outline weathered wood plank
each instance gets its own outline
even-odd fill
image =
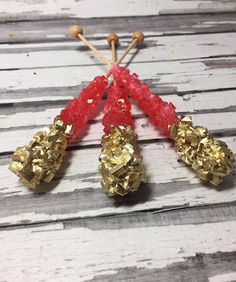
[[[235,74],[236,72],[236,57],[220,57],[222,58],[207,59],[209,58],[186,60],[158,62],[135,63],[130,66],[131,71],[137,72],[142,80],[148,79],[152,83],[152,87],[155,87],[157,92],[162,94],[194,92],[222,89],[229,89],[236,88]],[[35,91],[38,93],[49,89],[51,93],[58,96],[56,89],[63,88],[63,91],[82,84],[86,85],[91,78],[108,70],[104,66],[96,65],[91,68],[91,66],[72,66],[60,67],[27,69],[7,71],[0,71],[1,86],[0,90],[3,97],[8,96],[9,92],[17,98],[17,92],[22,98],[23,92],[27,95]],[[38,95],[33,93],[33,96]]]
[[[232,281],[227,279],[235,277],[236,267],[235,263],[236,245],[235,239],[236,233],[236,222],[229,213],[235,212],[235,207],[208,210],[208,213],[194,211],[188,215],[176,213],[175,216],[181,215],[176,221],[172,221],[173,213],[151,215],[124,217],[112,217],[93,219],[79,220],[72,223],[60,223],[37,226],[21,229],[1,231],[1,238],[4,242],[0,250],[2,261],[12,263],[0,264],[1,279],[8,281],[21,281],[28,279],[35,281],[53,281],[61,279],[65,280],[88,281],[179,281],[193,281],[192,277],[197,277],[197,281],[223,281],[216,278],[223,275],[226,281]],[[215,223],[200,223],[199,219],[204,214],[209,217],[215,213],[219,215]],[[190,216],[190,223],[180,224],[186,220]],[[101,224],[102,228],[95,228]],[[168,220],[170,224],[166,226]],[[201,218],[204,222],[205,217]]]
[[[205,34],[169,36],[160,37],[155,35],[147,36],[145,40],[145,48],[138,49],[138,54],[136,49],[131,50],[130,54],[125,58],[124,63],[129,63],[132,59],[132,63],[145,63],[149,61],[154,62],[180,60],[186,60],[200,58],[232,56],[236,55],[235,46],[236,33]],[[89,65],[100,64],[100,61],[94,58],[93,53],[87,50],[83,43],[76,41],[71,42],[27,44],[4,44],[0,45],[0,61],[2,62],[0,70],[29,68],[30,69],[36,68],[76,66],[85,66]],[[111,51],[105,38],[98,40],[91,40],[91,43],[104,54],[107,58],[111,58]],[[121,49],[126,48],[130,42],[129,36],[121,38]],[[119,53],[123,52],[119,49]]]
[[[234,0],[226,0],[228,1],[220,0],[211,1],[197,0],[193,1],[175,0],[167,0],[163,1],[159,0],[147,0],[149,1],[136,0],[128,2],[124,0],[114,1],[112,3],[108,0],[101,1],[98,5],[96,0],[80,0],[82,1],[71,0],[37,1],[33,2],[22,0],[15,1],[13,0],[7,0],[7,6],[5,0],[0,0],[0,6],[4,8],[0,15],[2,21],[11,21],[44,19],[73,18],[77,17],[80,18],[98,18],[102,17],[139,16],[162,15],[192,13],[205,13],[228,12],[236,11],[236,4]]]
[[[60,280],[79,281],[179,281],[188,282],[193,280],[214,282],[236,280],[236,241],[236,210],[235,171],[217,190],[200,182],[193,172],[178,160],[173,148],[148,122],[138,109],[134,108],[138,132],[142,141],[141,147],[148,175],[147,183],[135,195],[111,200],[101,191],[100,178],[97,170],[100,138],[102,134],[101,115],[97,116],[82,145],[94,145],[89,148],[84,146],[69,151],[62,168],[56,179],[49,185],[42,186],[37,192],[48,191],[44,194],[33,193],[21,185],[16,177],[7,170],[11,152],[17,146],[28,142],[33,133],[43,125],[48,125],[59,110],[94,76],[105,70],[79,42],[68,41],[67,26],[76,23],[81,24],[96,46],[108,56],[110,52],[103,37],[112,30],[121,33],[124,48],[128,44],[131,31],[141,26],[147,35],[146,45],[136,57],[134,51],[127,60],[134,56],[132,68],[157,91],[166,99],[175,103],[180,113],[192,112],[195,123],[206,126],[228,143],[231,149],[236,153],[235,92],[235,73],[236,69],[235,46],[236,2],[231,0],[196,0],[192,1],[176,0],[121,1],[69,0],[56,0],[50,1],[0,0],[0,42],[13,44],[0,44],[0,93],[0,227],[1,249],[0,281],[56,281]]]
[[[66,102],[68,98],[72,98],[74,97],[63,96],[58,98],[58,100],[52,102],[46,101],[38,103],[34,102],[26,103],[19,103],[9,106],[3,107],[3,102],[2,104],[0,116],[1,125],[1,129],[22,128],[27,127],[42,126],[49,125],[54,117],[58,115],[62,109],[66,106]],[[225,92],[219,91],[208,92],[193,94],[188,94],[180,96],[176,95],[163,95],[162,99],[166,101],[171,102],[175,105],[179,114],[207,113],[216,112],[232,112],[236,110],[236,90],[223,91]],[[132,113],[134,117],[143,115],[143,113],[136,104],[135,101],[131,100],[132,106]],[[100,111],[96,118],[91,122],[101,122],[103,115]],[[104,107],[105,101],[104,99],[101,103],[101,109]],[[47,100],[51,100],[49,96]]]
[[[28,21],[8,22],[2,23],[0,22],[0,30],[1,28],[0,39],[0,43],[20,42],[27,43],[25,42],[61,41],[69,40],[68,31],[68,27],[72,25],[78,24],[84,27],[84,32],[90,39],[93,38],[101,39],[102,38],[112,31],[117,33],[120,35],[130,37],[130,33],[134,33],[134,30],[140,29],[147,35],[190,34],[225,32],[231,32],[236,30],[236,20],[235,22],[236,13],[224,14],[188,14],[162,16],[149,16],[129,17],[129,20],[125,17],[99,18],[86,19],[70,18],[60,20]],[[120,23],[125,21],[125,25],[121,25]]]
[[[197,114],[192,115],[194,123],[200,125],[207,127],[212,133],[226,135],[230,134],[231,135],[236,133],[236,122],[235,118],[236,114],[235,112],[225,112],[221,113],[217,113]],[[13,152],[16,147],[26,144],[28,144],[29,141],[36,132],[43,129],[41,125],[36,129],[35,125],[30,126],[21,128],[19,124],[17,128],[11,128],[11,131],[7,128],[0,130],[0,153]],[[142,117],[138,117],[135,121],[136,126],[136,130],[139,136],[139,140],[149,140],[162,139],[163,135],[151,124],[147,118]],[[87,145],[96,145],[100,144],[103,133],[103,127],[100,121],[99,121],[87,128],[85,135],[81,137],[84,138],[78,143],[82,146]],[[49,125],[53,121],[54,117],[51,117],[48,121]],[[76,146],[79,144],[76,143],[71,146]],[[4,124],[4,121],[1,120],[1,123]],[[24,116],[27,118],[27,115]]]
[[[0,116],[1,122],[1,129],[8,129],[20,127],[35,126],[42,126],[50,124],[52,118],[59,114],[62,108],[64,108],[66,104],[66,97],[58,97],[63,99],[62,100],[58,99],[53,106],[53,103],[47,104],[47,101],[38,105],[34,103],[20,103],[13,106],[8,106],[2,107]],[[187,94],[182,96],[172,95],[162,96],[162,99],[174,103],[178,111],[177,112],[182,114],[186,114],[214,112],[233,112],[236,107],[236,90],[223,91],[225,92],[220,91],[199,93],[195,94]],[[132,104],[132,112],[134,116],[138,116],[143,115],[143,112],[136,106],[135,101],[131,100]],[[101,121],[103,114],[100,112],[93,122]],[[105,103],[105,100],[101,102],[101,109]]]
[[[23,223],[31,223],[76,218],[113,214],[118,214],[136,211],[169,208],[181,206],[191,207],[201,205],[232,202],[236,202],[236,189],[231,189],[235,184],[235,174],[228,178],[219,188],[215,189],[201,183],[194,173],[182,163],[178,162],[178,158],[171,144],[166,142],[157,142],[159,143],[146,144],[141,146],[148,177],[147,183],[141,187],[140,191],[133,195],[116,199],[109,198],[102,192],[100,182],[100,177],[98,173],[98,159],[100,148],[91,148],[87,149],[70,151],[58,176],[52,183],[41,187],[39,191],[48,191],[48,193],[42,195],[33,193],[19,183],[18,178],[6,169],[11,158],[7,156],[1,158],[0,195],[0,225],[9,225]],[[224,137],[223,139],[235,153],[236,150],[236,142],[235,137]]]
[[[93,230],[107,230],[126,229],[150,227],[156,226],[183,225],[196,224],[224,222],[235,221],[236,219],[236,206],[231,203],[226,204],[216,204],[187,208],[189,207],[177,207],[172,209],[168,209],[145,212],[146,211],[133,212],[111,216],[95,217],[62,221],[65,229],[82,228],[87,228]],[[19,229],[32,227],[26,224],[25,226],[17,225],[14,227],[9,226],[1,227],[1,230],[8,230],[17,228]],[[45,226],[47,223],[41,224],[34,224],[38,226]]]

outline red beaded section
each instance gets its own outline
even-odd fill
[[[133,122],[131,112],[131,105],[128,99],[128,96],[126,91],[124,88],[120,87],[114,82],[113,84],[108,91],[108,97],[103,111],[104,115],[103,120],[102,118],[102,123],[104,126],[104,131],[106,134],[109,133],[111,128],[121,126],[133,126]]]
[[[72,135],[70,141],[76,140],[84,131],[89,120],[93,118],[97,112],[98,105],[102,98],[107,87],[108,83],[106,76],[97,76],[88,86],[83,89],[78,97],[70,101],[66,107],[61,112],[55,119],[60,119],[66,124],[73,126],[73,130]]]
[[[151,122],[156,126],[161,129],[164,134],[169,137],[170,133],[170,125],[174,124],[180,120],[175,111],[175,106],[171,103],[164,101],[158,96],[153,93],[152,92],[147,84],[141,82],[138,77],[135,73],[131,75],[129,70],[122,67],[117,67],[113,67],[112,72],[114,78],[118,86],[125,88],[130,96],[138,102],[138,104],[145,114],[149,116]]]

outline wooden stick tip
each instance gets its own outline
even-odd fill
[[[137,43],[140,44],[144,42],[144,36],[143,32],[134,32],[132,35],[132,39],[135,40],[136,38]]]
[[[69,28],[69,34],[72,38],[76,38],[78,37],[78,33],[79,34],[83,35],[83,30],[80,26],[76,25],[72,26]]]
[[[117,46],[119,42],[119,38],[117,34],[115,33],[110,33],[107,38],[107,40],[110,46],[113,40],[115,42],[115,46]]]

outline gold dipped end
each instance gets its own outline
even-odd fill
[[[199,178],[216,186],[220,184],[223,181],[224,177],[228,175],[232,172],[233,168],[234,157],[232,151],[228,148],[227,144],[222,141],[214,139],[209,133],[207,129],[199,126],[193,126],[191,117],[185,116],[187,117],[182,118],[181,121],[175,124],[171,128],[171,137],[175,143],[175,148],[180,157],[186,164],[191,166],[195,171]]]
[[[64,124],[62,120],[57,120],[48,128],[35,134],[32,138],[29,144],[21,147],[18,147],[12,156],[12,162],[10,163],[9,170],[19,176],[23,184],[28,187],[33,189],[43,181],[49,183],[55,175],[59,169],[62,163],[66,148],[68,143],[68,139],[72,131],[72,127],[68,125]]]
[[[145,170],[143,164],[143,159],[138,149],[137,140],[137,136],[131,127],[120,126],[112,128],[109,134],[105,134],[102,139],[102,150],[99,158],[100,164],[99,169],[102,179],[101,183],[104,190],[109,196],[113,196],[118,195],[123,196],[131,192],[137,191],[142,181],[145,181]]]

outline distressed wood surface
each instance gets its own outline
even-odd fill
[[[145,44],[137,50],[133,49],[123,61],[127,64],[132,58],[132,63],[145,63],[149,61],[153,62],[174,61],[188,60],[198,58],[216,58],[226,56],[232,56],[236,54],[235,45],[235,32],[229,32],[227,33],[218,33],[209,37],[209,34],[180,35],[176,36],[174,35],[158,36],[155,32],[151,35],[146,34]],[[5,70],[35,69],[40,68],[58,67],[81,66],[100,65],[100,62],[80,41],[75,40],[66,42],[52,42],[33,44],[4,44],[0,45],[0,59],[2,63],[0,69]],[[111,57],[110,48],[105,38],[94,40],[90,42],[107,57]],[[126,48],[130,41],[129,34],[125,34],[121,36],[121,43],[117,53],[121,53],[120,49]]]
[[[227,56],[216,58],[199,58],[186,60],[158,61],[148,61],[145,63],[133,63],[130,67],[131,71],[137,72],[142,80],[147,80],[156,92],[160,94],[183,93],[190,93],[213,90],[235,89],[236,83],[234,78],[236,70],[236,56]],[[47,96],[62,95],[61,90],[64,95],[71,95],[71,87],[73,95],[78,95],[81,84],[85,86],[95,75],[102,74],[107,70],[105,66],[96,64],[91,67],[90,65],[68,66],[27,69],[12,69],[11,71],[5,70],[0,71],[0,75],[1,85],[0,90],[4,99],[12,96],[16,98],[26,96],[31,98],[37,96],[43,92],[42,96]]]
[[[1,162],[1,172],[2,170],[0,193],[0,203],[1,207],[0,216],[0,225],[5,225],[53,221],[61,219],[83,217],[91,217],[101,215],[127,213],[132,211],[161,209],[178,207],[183,206],[193,206],[224,203],[230,202],[235,204],[236,194],[236,190],[233,188],[235,184],[235,174],[231,175],[218,189],[203,184],[197,179],[195,174],[182,163],[178,162],[176,154],[170,143],[164,142],[153,143],[149,144],[143,144],[141,147],[145,165],[148,172],[147,184],[141,186],[140,191],[133,195],[127,197],[115,199],[108,198],[101,190],[100,181],[100,177],[98,173],[98,156],[101,148],[85,148],[68,152],[67,158],[61,171],[55,180],[49,185],[42,186],[35,194],[28,190],[23,188],[21,184],[15,179],[7,169],[9,161],[9,156],[2,157]],[[225,140],[232,150],[236,152],[236,141],[235,137],[225,137],[221,140]],[[36,194],[43,191],[50,191],[46,194]],[[14,203],[14,209],[10,208]]]
[[[236,2],[228,0],[196,0],[192,1],[172,0],[124,1],[64,0],[0,0],[0,154],[0,254],[1,258],[0,281],[138,281],[142,282],[161,281],[206,281],[215,282],[236,281],[236,188],[236,170],[217,189],[202,183],[190,169],[180,162],[170,141],[164,138],[149,122],[147,118],[134,103],[132,109],[148,176],[147,183],[142,185],[138,193],[122,198],[110,199],[102,192],[97,168],[102,132],[101,120],[102,115],[98,114],[90,124],[81,142],[71,145],[62,168],[51,184],[42,186],[34,193],[21,185],[17,178],[8,171],[8,164],[15,147],[26,144],[34,133],[50,123],[70,99],[78,95],[80,91],[95,75],[101,74],[107,70],[81,42],[71,40],[66,32],[71,24],[81,24],[93,44],[107,56],[111,55],[105,39],[110,30],[119,33],[121,40],[120,51],[130,43],[130,33],[137,29],[144,30],[146,37],[145,45],[131,52],[123,64],[133,61],[128,66],[151,86],[152,90],[164,99],[175,103],[178,114],[191,114],[195,124],[206,126],[214,135],[227,143],[236,156],[236,32]],[[101,109],[105,102],[105,98],[101,104]]]
[[[132,32],[138,27],[141,27],[143,32],[150,35],[154,34],[157,35],[191,34],[207,33],[231,32],[236,30],[236,12],[230,12],[232,13],[212,14],[194,14],[168,15],[159,17],[155,16],[149,16],[129,17],[128,21],[126,16],[113,17],[111,22],[110,17],[84,19],[80,18],[66,18],[54,20],[17,21],[0,23],[1,32],[0,35],[0,39],[2,43],[33,42],[57,42],[61,41],[63,42],[71,39],[68,35],[68,27],[75,24],[78,24],[84,27],[85,34],[91,39],[103,39],[111,30],[114,32],[118,32],[120,36],[124,36],[129,37]],[[126,21],[125,25],[119,24],[123,21]]]
[[[0,250],[1,256],[14,265],[14,272],[10,264],[0,266],[2,280],[23,281],[30,278],[34,281],[70,281],[186,281],[234,281],[236,277],[235,252],[236,244],[235,240],[236,232],[236,212],[235,207],[220,207],[178,211],[155,214],[149,213],[130,214],[126,216],[112,217],[61,222],[54,224],[49,224],[1,231],[1,238],[5,241]],[[9,249],[15,251],[9,253]]]
[[[114,1],[104,0],[99,3],[95,0],[83,0],[79,1],[73,0],[55,0],[49,1],[35,0],[34,2],[22,0],[0,0],[0,6],[5,8],[0,13],[1,21],[7,21],[30,20],[41,19],[74,18],[84,18],[117,17],[124,16],[128,17],[133,16],[147,16],[173,14],[196,13],[229,12],[236,11],[236,4],[234,0],[193,0],[188,1],[182,0],[150,0],[144,1],[140,0],[128,1],[124,0]]]
[[[192,115],[194,120],[197,124],[201,124],[208,128],[212,133],[223,135],[236,134],[235,112],[228,112],[224,113],[216,113],[196,114]],[[19,146],[23,144],[27,144],[30,139],[36,132],[37,127],[38,131],[43,129],[43,126],[32,125],[30,126],[20,127],[8,129],[9,128],[3,128],[0,132],[0,152],[3,154],[7,152],[14,152],[15,147]],[[159,132],[153,125],[149,123],[148,119],[144,117],[138,117],[135,121],[136,125],[136,130],[139,135],[139,140],[149,140],[162,139],[163,137]],[[95,145],[100,144],[103,133],[103,128],[101,124],[101,120],[99,120],[91,126],[87,128],[85,135],[79,144],[82,145]],[[54,117],[51,117],[47,124],[51,123]],[[71,145],[78,145],[76,143]],[[20,118],[23,115],[19,115]],[[30,114],[29,117],[30,120]]]

